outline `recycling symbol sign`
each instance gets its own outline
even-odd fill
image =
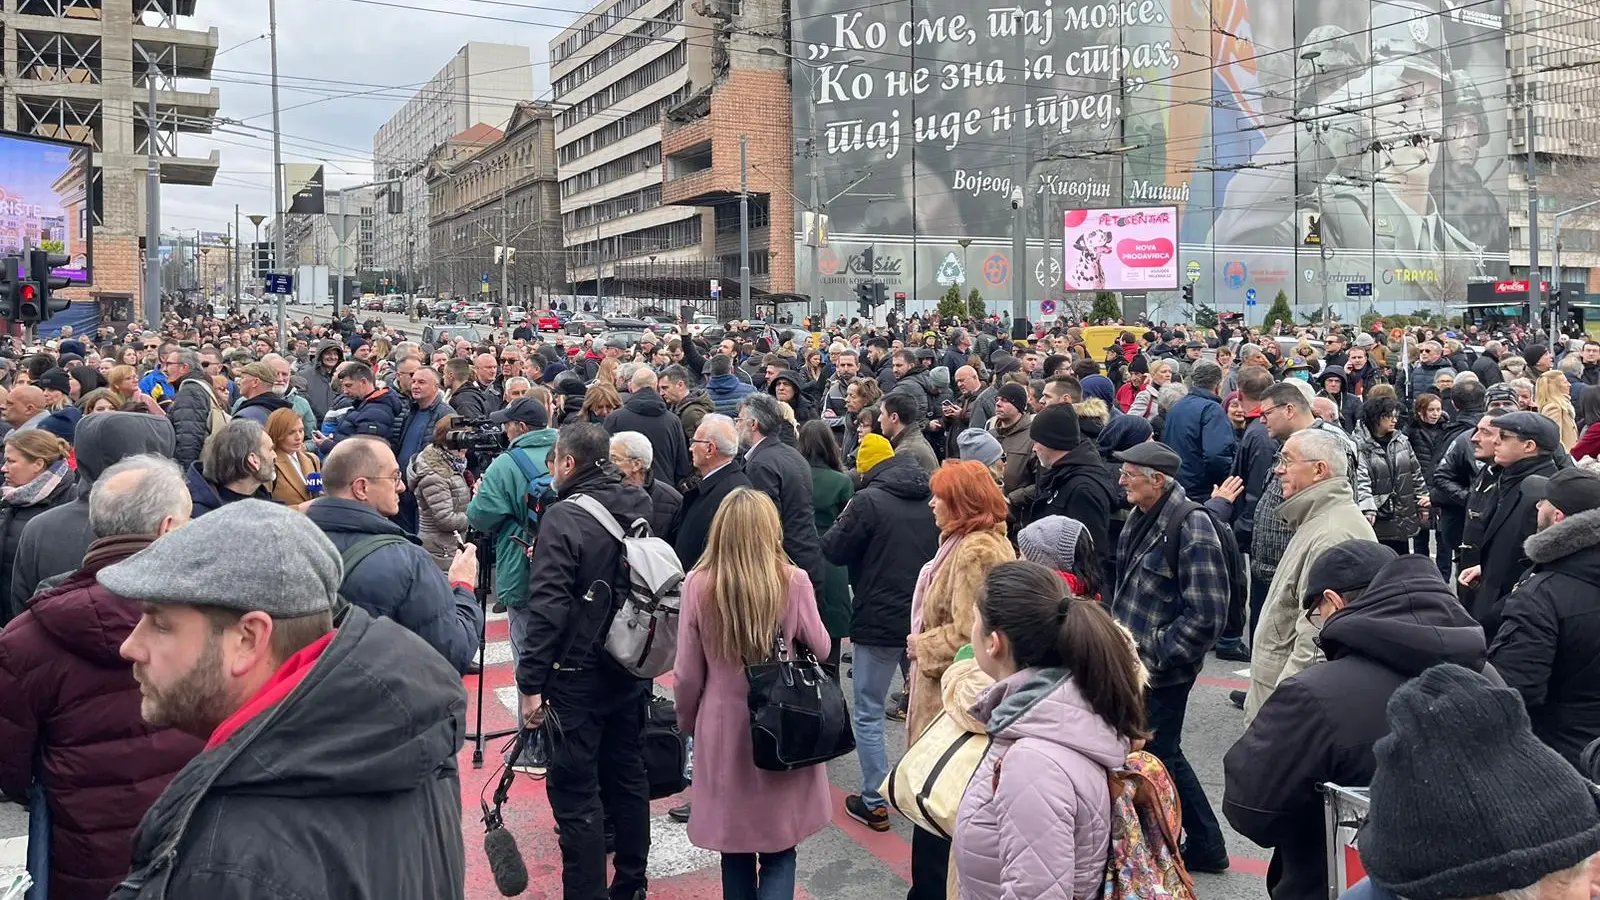
[[[936,277],[937,282],[941,285],[947,287],[959,284],[965,284],[966,276],[963,265],[955,252],[951,250],[939,265]]]
[[[1036,282],[1042,287],[1053,287],[1061,283],[1062,273],[1062,266],[1060,260],[1052,256],[1038,261],[1035,265],[1034,273]]]

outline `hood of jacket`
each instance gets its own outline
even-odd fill
[[[1530,560],[1546,568],[1567,572],[1600,586],[1600,554],[1582,552],[1600,546],[1600,508],[1567,516],[1561,521],[1528,537],[1524,544],[1524,551]]]
[[[385,387],[380,386],[356,404],[356,408],[376,404],[387,406],[395,417],[405,414],[406,407],[399,395]],[[287,401],[283,401],[283,409],[290,406]]]
[[[803,384],[799,374],[790,370],[779,371],[773,378],[768,380],[765,386],[765,392],[775,396],[775,387],[778,382],[788,382],[795,392],[797,403],[802,397]]]
[[[707,414],[715,412],[715,404],[704,390],[696,390],[691,392],[679,403],[673,406],[674,411],[682,419],[683,413],[692,409],[698,409]]]
[[[589,495],[600,501],[620,522],[627,522],[642,518],[648,518],[651,511],[650,496],[644,489],[625,483],[620,471],[608,461],[579,473],[556,487],[557,497],[564,500],[580,494]]]
[[[396,535],[405,537],[413,543],[420,543],[419,539],[366,505],[357,501],[328,496],[323,496],[307,507],[306,514],[310,520],[325,532],[342,532],[361,535]]]
[[[1092,397],[1104,401],[1114,422],[1120,410],[1115,401],[1116,388],[1107,376],[1096,374],[1082,379],[1081,386],[1085,399]]]
[[[340,364],[345,360],[345,350],[341,341],[335,340],[322,340],[315,345],[311,358],[311,364],[313,368],[322,371],[327,374],[331,374],[334,369],[324,369],[321,362],[323,354],[326,350],[332,349],[338,352]]]
[[[424,474],[434,473],[449,480],[459,474],[451,466],[446,451],[430,443],[411,458],[407,465],[406,479],[408,490],[415,490],[415,486]]]
[[[930,373],[919,365],[911,370],[907,375],[896,382],[896,387],[905,384],[912,384],[918,387],[930,396],[937,395],[937,390],[932,383]]]
[[[81,420],[75,432],[74,445],[80,484],[86,486],[98,478],[105,469],[128,456],[151,452],[171,459],[175,449],[175,432],[169,420],[163,416],[154,416],[146,413],[113,411],[94,415]]]
[[[101,569],[131,557],[154,541],[155,535],[125,535],[100,539],[91,544],[82,567],[55,587],[33,599],[28,606],[38,624],[58,642],[81,658],[105,666],[124,666],[128,663],[120,657],[120,647],[138,622],[141,612],[139,605],[98,586],[94,575]]]
[[[878,487],[901,499],[926,501],[931,495],[928,475],[919,463],[911,456],[891,456],[875,466],[863,476],[861,488]]]
[[[658,418],[664,415],[668,410],[667,405],[655,388],[643,388],[626,394],[622,407],[638,415],[653,418]]]
[[[1089,476],[1107,486],[1115,498],[1117,490],[1116,481],[1100,454],[1097,442],[1088,436],[1085,430],[1085,437],[1079,444],[1062,457],[1041,476],[1040,487],[1041,493],[1053,489],[1075,475]]]
[[[975,720],[986,723],[989,734],[995,738],[1014,741],[1024,738],[1038,739],[1073,750],[1108,768],[1122,767],[1126,761],[1130,743],[1089,707],[1067,669],[1060,668],[1038,668],[1019,671],[986,689],[970,712]]]
[[[710,376],[706,382],[706,391],[713,394],[728,394],[738,391],[743,382],[734,374],[729,374]]]
[[[1329,618],[1320,633],[1319,643],[1330,660],[1353,654],[1367,658],[1410,678],[1439,663],[1453,663],[1481,672],[1488,656],[1483,629],[1467,612],[1438,573],[1436,564],[1425,556],[1407,555],[1384,565],[1362,596]]]
[[[237,414],[247,408],[261,408],[271,412],[281,409],[293,409],[293,404],[286,398],[268,391],[254,397],[242,400],[234,413]]]
[[[1116,417],[1101,431],[1098,439],[1099,447],[1103,458],[1110,459],[1110,454],[1130,449],[1136,445],[1150,440],[1153,435],[1153,430],[1148,420],[1141,417],[1124,415]]]
[[[378,795],[411,790],[436,777],[441,769],[452,768],[465,730],[466,695],[461,681],[442,656],[429,651],[420,638],[386,618],[375,619],[353,606],[342,625],[300,684],[284,701],[252,720],[214,752],[231,755],[217,773],[214,790],[286,797]]]
[[[1297,527],[1336,506],[1346,505],[1355,510],[1355,501],[1349,478],[1344,476],[1331,476],[1326,480],[1313,485],[1298,492],[1281,503],[1276,512],[1292,527]]]
[[[995,427],[996,437],[1003,440],[1020,432],[1027,432],[1031,427],[1034,416],[1030,413],[1023,413],[1014,424],[1008,427],[998,420],[997,416],[995,420]]]

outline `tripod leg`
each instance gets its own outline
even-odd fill
[[[480,644],[478,652],[478,674],[476,718],[474,732],[474,748],[472,756],[472,765],[474,769],[482,769],[484,758],[484,730],[483,725],[484,687],[487,676],[485,669],[486,631],[486,593],[479,593],[480,606],[484,611],[484,626],[480,628]]]

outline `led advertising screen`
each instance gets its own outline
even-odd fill
[[[1168,290],[1176,288],[1178,279],[1177,246],[1177,207],[1136,208],[1068,210],[1064,216],[1064,277],[1066,290]]]
[[[67,267],[55,269],[55,275],[84,285],[92,281],[90,182],[92,175],[92,150],[88,146],[0,131],[0,256],[19,254],[24,247],[65,254],[71,259]]]

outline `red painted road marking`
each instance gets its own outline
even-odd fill
[[[1218,677],[1201,675],[1197,679],[1197,684],[1215,687],[1220,687],[1235,690],[1248,690],[1248,681],[1242,679]]]
[[[509,640],[509,621],[505,619],[491,620],[486,623],[485,642],[496,642]]]
[[[911,876],[911,855],[909,842],[894,832],[876,832],[849,816],[844,810],[844,799],[851,793],[830,784],[830,791],[834,825],[854,842],[880,861],[899,877],[909,883]]]

